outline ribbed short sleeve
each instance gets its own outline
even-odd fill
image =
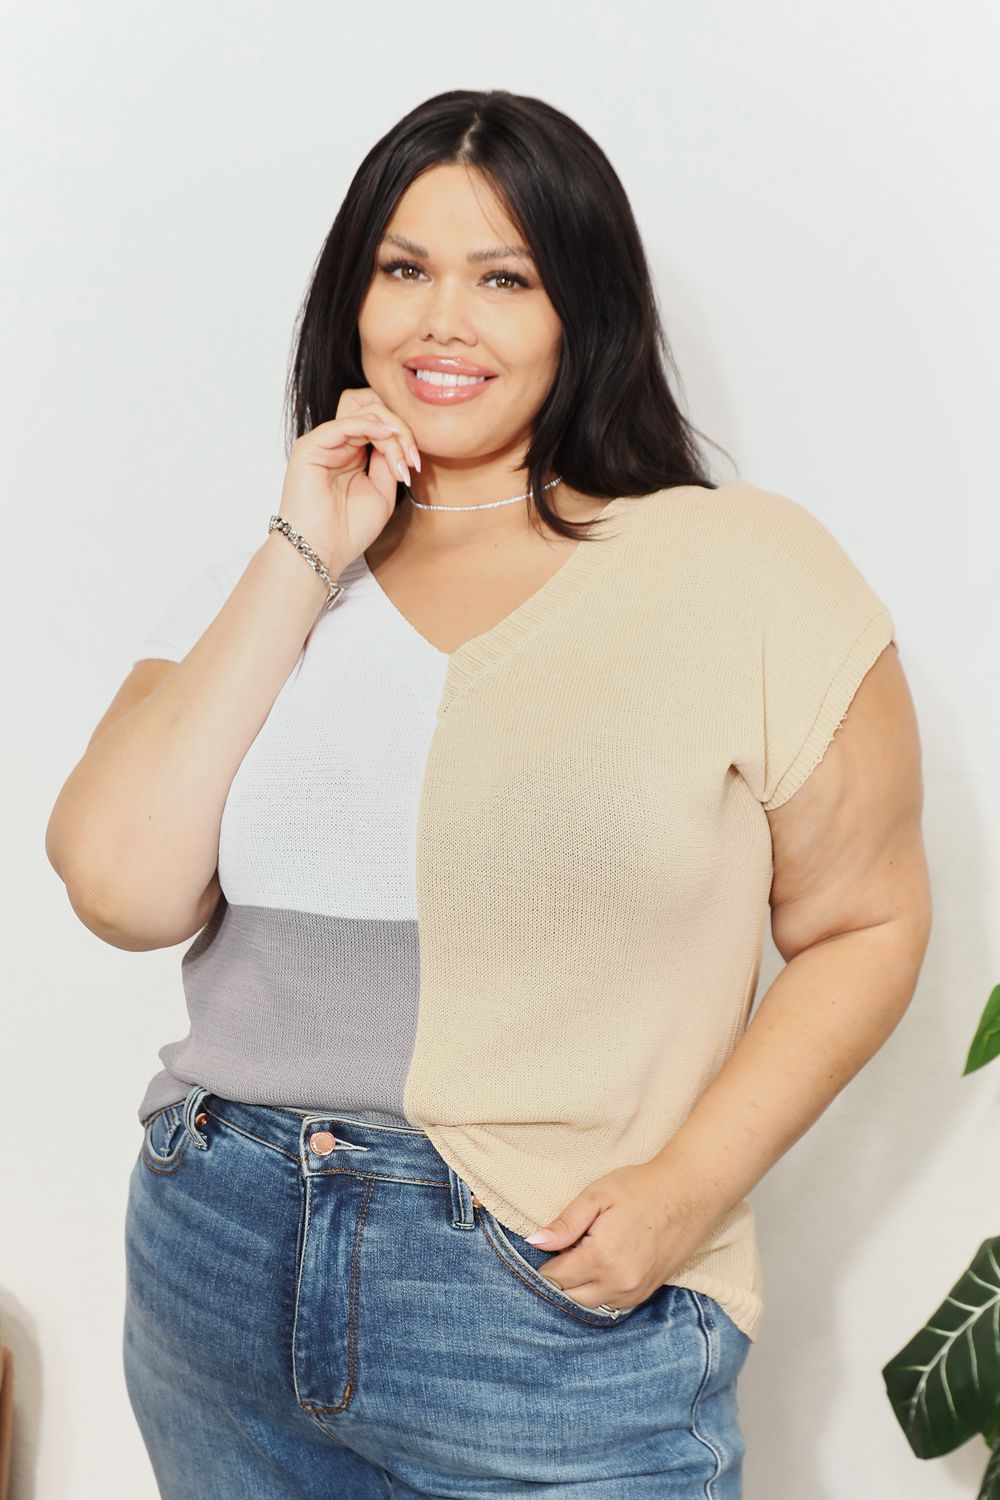
[[[756,558],[760,631],[760,759],[741,769],[766,811],[777,809],[795,793],[822,759],[866,674],[896,633],[889,609],[830,530],[805,507],[789,498],[767,493],[772,504],[768,523],[761,534],[769,539]]]
[[[161,611],[135,650],[133,661],[150,658],[180,661],[213,621],[241,575],[256,547],[243,545],[217,557],[210,565],[191,575],[181,591],[161,607]]]

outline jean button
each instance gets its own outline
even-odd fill
[[[309,1138],[309,1148],[315,1155],[324,1156],[334,1151],[336,1143],[334,1135],[328,1131],[316,1131]]]
[[[203,1126],[208,1122],[209,1116],[205,1111],[200,1111],[195,1117],[195,1125],[199,1127]]]

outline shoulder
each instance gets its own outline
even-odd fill
[[[717,576],[720,583],[740,584],[769,614],[784,598],[792,609],[804,599],[813,600],[809,608],[822,609],[834,604],[839,592],[855,595],[862,607],[874,602],[861,567],[845,546],[836,519],[824,520],[802,501],[742,478],[726,482],[713,490],[699,485],[661,491],[651,507],[653,528],[675,544],[686,539],[696,548],[703,576]]]
[[[783,493],[739,477],[712,488],[698,484],[667,488],[638,499],[630,527],[642,544],[632,549],[634,557],[645,558],[651,571],[676,570],[680,563],[693,586],[735,591],[744,602],[762,604],[779,596],[809,590],[820,577],[832,585],[857,580],[858,570],[831,527],[803,503]]]
[[[625,512],[631,530],[655,550],[660,544],[676,557],[678,549],[696,550],[707,562],[713,559],[755,564],[785,550],[817,542],[827,544],[834,541],[829,529],[804,504],[788,496],[741,478],[727,481],[714,488],[703,485],[678,485],[626,500],[626,507],[634,507],[632,514]]]
[[[763,547],[785,535],[829,534],[829,528],[803,503],[783,493],[764,487],[744,478],[735,478],[712,488],[701,484],[669,487],[637,500],[644,523],[662,529],[681,523],[718,536],[738,538],[744,543],[757,541]]]

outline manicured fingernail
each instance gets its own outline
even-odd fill
[[[407,455],[410,461],[419,472],[421,468],[421,462],[419,452],[415,444],[410,444],[407,451]]]
[[[409,470],[406,465],[402,460],[396,460],[396,470],[402,480],[409,485],[411,481],[411,476]]]
[[[526,1237],[526,1242],[536,1246],[546,1243],[555,1237],[553,1231],[544,1230],[540,1230]]]

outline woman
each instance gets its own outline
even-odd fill
[[[741,480],[711,484],[661,369],[662,338],[639,235],[620,184],[599,148],[571,121],[537,99],[457,90],[427,101],[379,141],[359,168],[316,267],[298,334],[292,386],[295,433],[278,511],[265,535],[207,569],[154,628],[54,808],[46,846],[84,923],[114,945],[140,951],[194,938],[182,961],[190,1034],[165,1046],[138,1112],[144,1129],[127,1203],[124,1355],[128,1392],[164,1496],[457,1496],[738,1497],[744,1445],[735,1387],[762,1314],[762,1280],[748,1192],[889,1034],[912,995],[929,929],[917,730],[888,611],[830,533],[799,503]],[[774,938],[787,963],[748,1026],[769,899]]]

